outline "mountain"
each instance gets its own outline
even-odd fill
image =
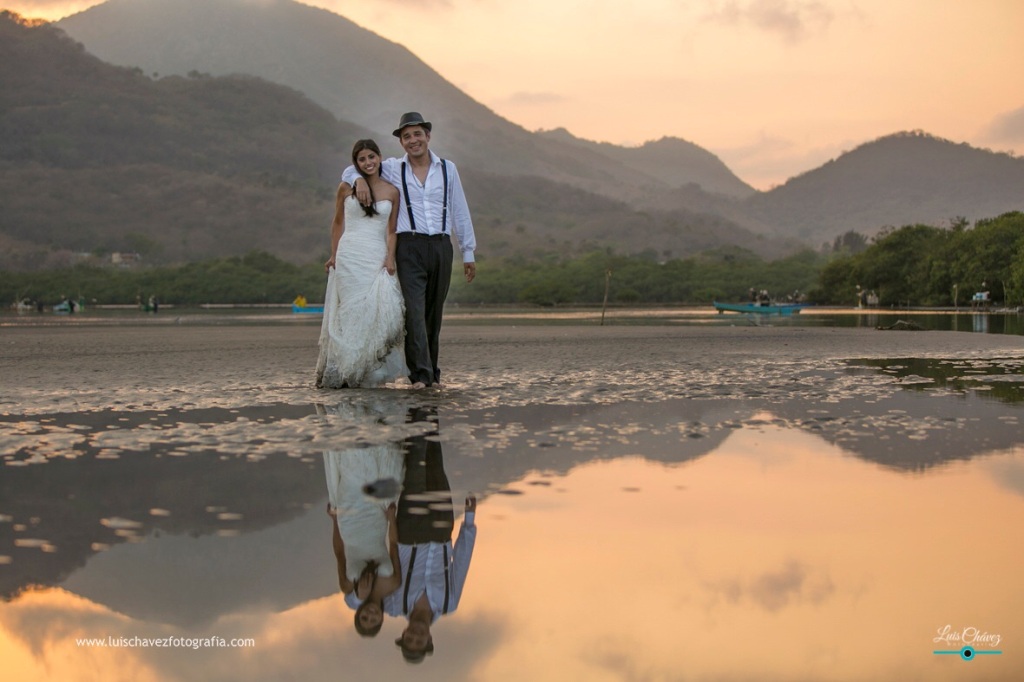
[[[95,58],[53,25],[30,25],[7,12],[0,19],[0,267],[25,269],[68,264],[71,252],[138,251],[148,263],[175,262],[238,255],[256,248],[300,264],[325,258],[338,170],[348,163],[348,141],[371,134],[363,127],[340,121],[299,92],[250,76],[167,76],[154,80],[139,70],[113,66]],[[719,216],[689,211],[637,211],[621,199],[605,198],[575,187],[532,176],[511,176],[467,170],[463,173],[484,258],[494,255],[576,254],[597,248],[612,248],[622,253],[653,252],[680,257],[724,245],[755,242],[754,236]],[[772,243],[765,253],[781,256],[789,246]]]
[[[72,36],[105,61],[161,74],[250,74],[296,89],[344,120],[373,131],[388,153],[401,153],[390,134],[399,112],[418,109],[435,123],[433,148],[469,170],[505,176],[542,178],[629,203],[636,210],[709,216],[767,239],[798,239],[814,247],[850,229],[871,235],[886,225],[943,222],[954,216],[990,217],[1021,206],[1020,160],[918,135],[898,134],[868,144],[764,194],[753,191],[712,154],[683,139],[664,138],[633,149],[578,139],[562,129],[533,134],[501,117],[465,94],[403,47],[334,13],[286,0],[111,0],[58,22]]]
[[[605,149],[532,133],[494,113],[455,87],[405,48],[333,13],[288,0],[110,0],[57,23],[97,57],[114,64],[141,68],[147,73],[186,75],[193,70],[214,75],[249,74],[299,90],[341,119],[371,129],[387,155],[402,153],[391,133],[402,111],[418,110],[434,124],[432,149],[467,168],[498,174],[537,176],[569,184],[600,194],[631,197],[630,191],[654,185],[670,190],[676,182],[662,182],[655,173],[621,168]],[[707,178],[695,167],[685,171],[687,181],[717,192],[719,169]],[[687,166],[689,157],[681,156],[676,166]]]
[[[963,216],[972,221],[1024,208],[1024,159],[952,142],[917,131],[894,134],[866,143],[818,168],[803,174],[768,192],[749,197],[744,204],[747,212],[801,240],[820,244],[850,230],[873,236],[882,227],[920,223],[936,225],[948,224],[954,217]]]
[[[577,255],[612,246],[620,253],[633,254],[643,253],[658,260],[683,258],[729,245],[739,246],[770,260],[798,252],[803,246],[794,240],[753,233],[719,214],[682,208],[662,209],[652,205],[640,210],[615,197],[599,196],[571,186],[558,184],[534,176],[510,177],[481,173],[466,173],[463,178],[467,195],[473,197],[473,216],[479,243],[486,246],[487,253],[516,254],[534,258],[549,254]]]
[[[176,77],[154,81],[135,70],[111,66],[90,55],[58,29],[48,25],[28,26],[10,13],[0,14],[0,225],[9,266],[32,267],[57,250],[84,251],[136,250],[169,262],[243,253],[252,248],[265,248],[289,259],[306,261],[321,250],[333,203],[333,176],[348,152],[339,148],[339,141],[366,134],[366,130],[341,122],[296,91],[247,76],[187,79]]]
[[[375,136],[388,153],[401,153],[390,133],[399,112],[419,109],[435,122],[432,149],[458,162],[471,197],[482,255],[574,254],[593,247],[682,257],[722,245],[741,245],[769,258],[830,241],[849,229],[872,235],[887,225],[944,222],[957,215],[975,219],[1023,208],[1021,160],[919,134],[898,134],[870,142],[765,194],[752,190],[712,154],[685,140],[667,137],[633,149],[578,139],[564,130],[530,133],[471,99],[404,48],[331,12],[284,0],[111,0],[58,23],[94,55],[123,67],[115,77],[94,63],[76,82],[65,82],[58,59],[13,61],[2,51],[0,104],[31,97],[38,86],[49,104],[0,118],[0,161],[18,172],[1,174],[0,253],[27,253],[41,242],[50,248],[139,250],[167,261],[236,254],[245,247],[264,248],[297,263],[323,253],[334,183],[355,137]],[[76,46],[63,59],[90,57]],[[22,138],[34,140],[30,155]],[[40,186],[63,188],[39,194]]]
[[[718,157],[695,144],[678,138],[668,137],[646,143],[639,147],[623,147],[606,143],[598,143],[577,138],[563,128],[540,132],[544,138],[561,142],[592,151],[613,160],[624,169],[646,176],[653,176],[672,188],[681,188],[688,185],[700,187],[705,192],[739,198],[745,198],[755,194],[756,190],[738,178]]]

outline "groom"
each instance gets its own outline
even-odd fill
[[[455,522],[452,490],[445,470],[436,408],[412,407],[407,414],[406,423],[427,425],[427,432],[405,438],[405,473],[395,519],[400,585],[382,599],[382,610],[389,615],[406,617],[409,622],[396,642],[407,662],[418,663],[434,651],[431,628],[441,617],[455,612],[461,603],[477,538],[476,497],[471,492],[466,498],[464,516],[454,543],[452,539]]]
[[[393,131],[406,153],[401,159],[389,158],[381,163],[381,177],[399,189],[401,205],[392,208],[398,211],[396,263],[405,305],[406,340],[405,355],[414,389],[440,384],[439,339],[444,304],[449,289],[453,261],[452,232],[456,236],[461,252],[466,282],[472,282],[475,277],[475,236],[471,218],[457,169],[453,162],[441,159],[429,150],[432,125],[416,112],[402,114],[398,128]],[[370,201],[369,187],[353,166],[348,166],[341,179],[354,187],[357,199],[364,204]]]

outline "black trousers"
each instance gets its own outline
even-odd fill
[[[453,249],[449,235],[425,235],[413,233],[399,233],[396,251],[396,264],[404,300],[406,329],[405,354],[412,383],[421,382],[429,386],[440,381],[441,372],[438,365],[439,351],[439,340],[444,304],[450,286],[453,256]]]
[[[452,494],[443,463],[442,444],[435,439],[438,431],[408,438],[404,441],[405,455],[405,474],[402,493],[398,503],[396,520],[399,543],[410,545],[450,541],[454,526],[454,515]],[[408,422],[437,421],[436,412],[429,409],[413,408],[406,417]]]

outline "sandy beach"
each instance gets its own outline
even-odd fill
[[[969,333],[859,329],[742,326],[726,327],[449,325],[443,330],[441,362],[447,389],[437,396],[449,401],[576,402],[697,397],[771,391],[782,401],[791,393],[814,389],[789,380],[795,372],[834,366],[844,359],[920,357],[974,358],[1015,356],[1024,353],[1024,337]],[[313,387],[313,369],[317,353],[318,327],[312,324],[266,325],[186,325],[169,323],[143,325],[15,327],[0,330],[0,364],[3,368],[2,410],[15,413],[139,406],[240,406],[309,399],[324,394]]]

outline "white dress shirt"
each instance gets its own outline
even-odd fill
[[[407,154],[401,158],[387,158],[381,162],[381,177],[399,189],[401,207],[394,207],[399,211],[396,231],[400,233],[413,231],[409,218],[409,208],[411,207],[417,233],[432,235],[441,233],[444,204],[444,181],[441,167],[442,159],[429,151],[431,162],[425,182],[421,183],[414,173]],[[447,170],[449,195],[445,231],[456,236],[464,263],[473,263],[476,243],[474,230],[468,206],[457,169],[453,162],[445,160]],[[343,173],[341,180],[353,186],[361,176],[354,166],[348,166]],[[406,163],[405,179],[409,194],[408,199],[403,191],[402,162]]]
[[[464,516],[454,547],[450,541],[443,543],[432,542],[413,545],[398,544],[402,583],[399,588],[384,598],[383,607],[385,612],[392,616],[409,615],[416,602],[425,592],[432,610],[432,623],[444,614],[454,612],[458,607],[468,573],[476,538],[475,512],[468,512]]]

